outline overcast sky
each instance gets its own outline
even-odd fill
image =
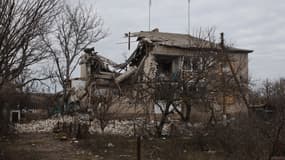
[[[285,0],[204,0],[191,0],[191,33],[200,28],[215,27],[217,36],[220,32],[224,32],[226,40],[233,43],[236,47],[255,50],[249,57],[249,64],[250,76],[258,80],[267,78],[274,79],[281,77],[285,77],[285,23]],[[148,8],[149,0],[81,0],[81,2],[89,6],[92,5],[97,11],[100,16],[104,19],[105,27],[109,29],[110,35],[95,46],[97,51],[101,52],[105,56],[112,59],[117,62],[122,62],[127,52],[127,44],[118,44],[128,40],[123,37],[124,33],[148,30]],[[158,28],[162,32],[187,33],[187,0],[152,0],[151,28]]]

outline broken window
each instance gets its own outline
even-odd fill
[[[163,73],[167,74],[171,73],[171,69],[172,63],[171,61],[169,62],[163,62],[159,63],[159,69],[160,73]]]
[[[186,70],[191,70],[192,68],[192,59],[189,57],[185,57],[184,60],[184,64],[183,69]]]
[[[178,57],[170,56],[158,56],[157,55],[156,60],[158,64],[158,70],[157,74],[158,78],[170,80],[170,79],[173,80],[177,78],[177,73],[179,72]]]
[[[197,71],[202,69],[202,57],[185,57],[184,60],[184,64],[183,69],[187,71]]]

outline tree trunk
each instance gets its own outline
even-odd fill
[[[163,114],[160,121],[158,126],[156,127],[157,129],[157,136],[162,136],[162,131],[166,120],[166,116],[167,115]]]
[[[191,104],[186,104],[186,111],[185,116],[183,121],[187,123],[188,122],[190,121],[190,116],[192,108]]]
[[[167,117],[169,114],[169,109],[171,104],[169,103],[167,103],[165,109],[165,111],[162,111],[162,113],[159,124],[156,128],[157,136],[162,136],[162,131],[167,119]]]

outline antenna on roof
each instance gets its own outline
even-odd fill
[[[190,36],[190,0],[188,0],[188,33]]]
[[[150,28],[151,24],[151,0],[149,0],[149,18],[148,16],[149,20],[148,29],[150,32],[151,28],[150,30],[151,26]]]

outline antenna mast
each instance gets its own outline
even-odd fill
[[[151,26],[151,0],[149,0],[149,20],[148,29],[150,32],[151,28],[150,30]]]
[[[188,0],[188,33],[190,36],[190,0]]]

